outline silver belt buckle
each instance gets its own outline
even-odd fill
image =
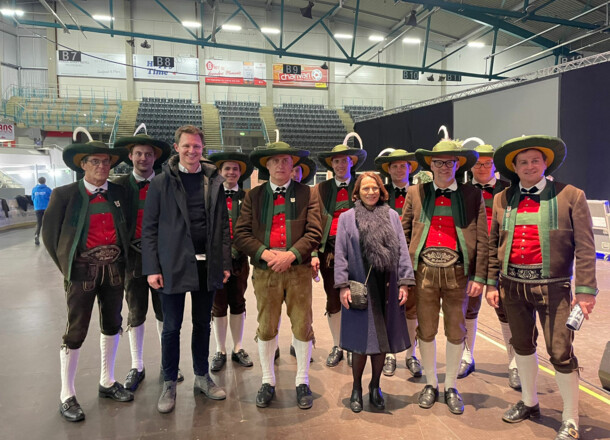
[[[196,260],[199,261],[206,261],[207,257],[206,258],[206,254],[196,254],[195,257],[196,255]]]

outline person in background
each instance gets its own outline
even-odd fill
[[[372,377],[369,386],[369,401],[376,409],[385,409],[385,403],[380,386],[380,378],[386,353],[405,351],[410,344],[403,306],[408,298],[408,287],[416,284],[407,245],[398,214],[386,204],[388,195],[379,176],[372,172],[365,172],[357,178],[354,188],[354,207],[342,214],[339,220],[335,245],[335,287],[340,290],[342,308],[341,331],[341,348],[352,352],[353,389],[350,399],[350,407],[354,413],[363,410],[362,391],[362,377],[367,358],[371,357]],[[366,311],[351,308],[350,280],[365,284],[368,291],[368,302]]]
[[[51,196],[52,190],[46,184],[46,178],[41,176],[38,180],[38,184],[32,190],[32,199],[37,220],[37,223],[34,240],[36,246],[40,244],[39,238],[43,220],[43,217]]]

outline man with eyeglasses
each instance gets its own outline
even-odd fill
[[[480,156],[471,169],[472,177],[470,184],[481,190],[484,198],[487,216],[488,232],[491,228],[493,196],[499,193],[510,184],[495,177],[496,170],[493,161],[494,148],[490,145],[481,144],[474,149]],[[478,316],[484,295],[470,297],[465,317],[467,334],[466,342],[458,375],[458,379],[464,378],[475,371],[474,350],[477,328]],[[519,391],[521,386],[513,348],[510,342],[511,336],[510,328],[501,303],[494,308],[500,322],[504,341],[506,345],[509,361],[508,374],[510,387]]]
[[[353,207],[352,193],[355,182],[353,178],[355,172],[364,162],[366,158],[366,151],[360,148],[352,148],[347,145],[347,140],[353,136],[360,137],[355,133],[349,133],[342,144],[335,146],[332,150],[318,153],[318,159],[324,168],[333,172],[334,177],[316,185],[315,189],[322,220],[322,240],[312,262],[315,271],[320,270],[326,295],[326,314],[333,341],[333,346],[326,360],[326,365],[335,368],[343,358],[343,351],[340,346],[341,312],[340,291],[334,287],[334,248],[339,216],[344,212]],[[352,364],[349,352],[348,354],[348,365]]]
[[[145,371],[143,359],[143,352],[145,324],[149,301],[149,292],[156,320],[156,326],[160,342],[163,326],[163,314],[159,294],[155,289],[151,290],[146,277],[142,272],[141,238],[142,234],[142,222],[146,197],[151,181],[155,176],[154,169],[158,169],[170,155],[170,147],[167,143],[136,131],[133,136],[129,136],[118,139],[113,146],[114,149],[124,149],[128,155],[124,162],[134,167],[132,173],[115,179],[114,182],[124,187],[127,194],[126,213],[131,243],[127,260],[125,279],[125,296],[128,308],[127,330],[129,339],[132,364],[125,381],[124,386],[134,393],[145,377]],[[179,373],[179,381],[185,378]]]
[[[416,275],[416,303],[418,323],[417,334],[427,383],[418,398],[419,406],[427,409],[432,407],[438,398],[439,392],[436,368],[436,337],[439,321],[439,312],[442,307],[446,339],[446,368],[444,390],[444,400],[452,414],[462,414],[464,410],[463,400],[457,389],[456,383],[466,335],[464,314],[470,297],[475,297],[482,293],[487,273],[487,227],[485,207],[481,192],[472,186],[456,183],[455,174],[471,168],[479,156],[474,150],[464,150],[459,142],[444,138],[431,150],[418,149],[415,154],[420,166],[426,170],[431,170],[434,176],[433,182],[412,186],[408,189],[403,214],[402,222]]]
[[[110,149],[105,143],[92,141],[83,144],[73,143],[63,150],[63,160],[73,171],[84,171],[84,178],[74,183],[57,188],[53,192],[43,220],[42,239],[51,257],[63,275],[67,306],[67,324],[60,352],[61,376],[60,413],[65,420],[75,422],[83,420],[86,416],[77,400],[74,383],[81,347],[86,337],[94,304],[97,299],[99,309],[101,333],[100,339],[101,369],[98,396],[121,402],[133,401],[133,393],[114,380],[114,367],[122,323],[121,312],[123,297],[123,277],[129,241],[124,214],[125,193],[122,187],[107,181],[110,169],[122,161],[125,152]],[[78,132],[87,130],[79,127],[75,132],[75,137]]]

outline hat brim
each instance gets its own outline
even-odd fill
[[[240,167],[240,172],[241,174],[238,183],[241,184],[250,177],[252,173],[254,168],[248,159],[247,155],[243,153],[233,152],[218,152],[220,153],[215,153],[208,156],[208,160],[212,161],[218,169],[220,171],[224,162],[232,162],[237,163]]]
[[[305,158],[302,158],[296,166],[300,166],[303,171],[303,176],[301,179],[300,183],[305,184],[309,184],[314,178],[317,171],[317,166],[315,162],[306,156]],[[269,180],[270,176],[267,168],[259,170],[258,179],[261,180]]]
[[[329,171],[333,171],[332,162],[333,157],[344,156],[349,156],[353,162],[352,169],[354,171],[358,169],[363,165],[368,153],[364,149],[350,148],[345,150],[337,152],[320,152],[317,156],[321,165]]]
[[[269,158],[278,155],[288,155],[292,157],[293,161],[293,166],[295,166],[299,163],[301,159],[308,156],[309,152],[305,150],[300,150],[291,148],[287,149],[281,148],[261,148],[253,150],[249,157],[253,166],[260,170],[266,170],[266,164]]]
[[[513,159],[520,153],[529,149],[536,149],[544,153],[546,157],[546,166],[545,175],[549,175],[560,167],[563,163],[567,154],[566,144],[559,138],[548,136],[527,136],[509,140],[503,143],[495,153],[493,157],[495,167],[499,173],[512,180],[518,180],[519,178],[514,168]]]
[[[124,162],[133,167],[133,163],[129,158],[129,154],[131,154],[131,150],[137,145],[143,145],[152,147],[155,154],[155,162],[152,168],[158,168],[168,159],[171,154],[171,146],[167,143],[163,141],[147,137],[139,136],[122,137],[113,144],[113,149],[119,149],[123,148],[127,150],[127,154],[125,156]]]
[[[424,170],[433,172],[431,166],[431,162],[435,157],[446,156],[453,156],[457,157],[459,164],[456,174],[468,171],[476,162],[479,156],[477,152],[473,150],[434,151],[423,149],[418,149],[415,153],[417,161]]]
[[[111,170],[125,159],[126,155],[126,150],[116,150],[105,147],[94,145],[102,143],[97,142],[94,144],[72,144],[66,147],[62,153],[62,157],[66,165],[73,170],[78,172],[82,172],[81,161],[86,157],[90,155],[100,154],[109,156],[111,161]]]
[[[415,153],[409,153],[405,155],[395,156],[383,156],[375,158],[375,162],[377,169],[384,177],[391,178],[389,171],[389,166],[394,162],[399,162],[401,161],[408,162],[410,166],[410,174],[414,173],[419,167],[419,163],[417,161],[415,157]]]

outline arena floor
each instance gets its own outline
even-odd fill
[[[159,379],[160,350],[153,313],[149,311],[144,353],[147,377],[138,390],[134,402],[123,404],[97,397],[100,365],[98,319],[95,312],[90,333],[82,349],[76,383],[77,397],[86,414],[86,421],[74,424],[65,422],[58,413],[60,381],[58,353],[66,317],[63,284],[60,274],[43,247],[33,244],[33,228],[0,232],[1,293],[0,298],[0,345],[2,352],[0,367],[0,425],[3,439],[253,439],[359,439],[382,438],[418,440],[458,439],[479,440],[504,439],[553,439],[561,423],[562,404],[541,339],[539,354],[541,366],[538,382],[542,419],[511,425],[502,422],[501,414],[521,396],[507,385],[507,358],[495,312],[484,303],[480,314],[478,336],[475,348],[476,372],[457,383],[467,408],[462,416],[451,415],[444,403],[439,402],[429,411],[417,406],[417,395],[425,383],[425,377],[415,381],[406,371],[403,354],[398,355],[399,366],[393,378],[382,377],[381,385],[386,401],[386,411],[372,411],[365,393],[363,413],[355,414],[350,411],[351,372],[345,362],[332,369],[325,366],[325,360],[332,344],[324,311],[325,297],[321,284],[314,283],[314,326],[317,340],[310,372],[311,388],[315,397],[313,409],[302,411],[296,405],[294,381],[296,361],[288,352],[291,336],[289,319],[284,315],[280,335],[281,358],[276,362],[277,385],[276,397],[269,408],[260,409],[255,406],[255,396],[260,384],[261,374],[254,334],[256,327],[256,305],[251,286],[247,292],[247,317],[244,346],[254,360],[254,368],[245,369],[229,361],[224,370],[214,375],[215,381],[226,389],[229,398],[220,402],[208,400],[201,394],[194,396],[190,349],[190,310],[186,310],[181,351],[185,381],[179,385],[175,412],[165,415],[157,413],[156,405],[161,387]],[[582,439],[610,439],[610,393],[602,389],[598,377],[598,369],[610,332],[608,317],[610,313],[610,262],[597,261],[600,292],[594,314],[576,335],[575,350],[581,366],[580,430]],[[126,336],[121,339],[116,366],[116,380],[123,381],[130,367],[129,343]],[[444,378],[444,344],[441,336],[438,340],[438,371],[441,384]],[[363,383],[366,387],[371,368],[367,366]]]

